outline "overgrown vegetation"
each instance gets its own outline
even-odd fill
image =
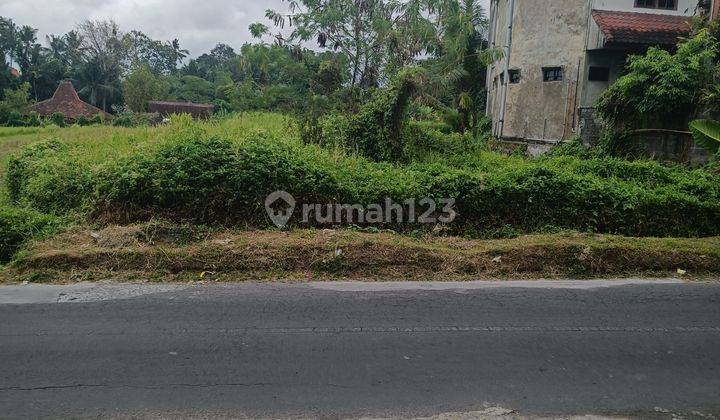
[[[58,218],[50,216],[32,210],[5,206],[0,207],[0,262],[8,262],[22,245],[29,239],[39,239],[57,232],[61,229],[62,223]]]
[[[599,99],[597,109],[606,124],[599,148],[602,153],[617,156],[633,156],[631,137],[634,130],[646,128],[685,131],[692,131],[699,143],[716,152],[711,136],[707,136],[709,125],[704,123],[701,131],[692,127],[691,121],[700,117],[716,114],[720,108],[720,97],[717,93],[720,74],[720,44],[717,24],[699,20],[695,35],[679,44],[675,53],[651,46],[645,55],[631,56],[628,61],[626,74],[619,78]]]
[[[480,145],[474,154],[466,151],[429,162],[416,161],[406,165],[390,165],[305,144],[297,137],[279,136],[266,131],[224,136],[218,124],[200,124],[182,119],[169,127],[160,139],[135,145],[112,161],[88,158],[80,145],[54,140],[32,145],[10,161],[6,182],[15,203],[57,215],[83,213],[99,220],[125,223],[159,217],[204,224],[270,227],[263,205],[266,195],[277,190],[289,191],[302,203],[335,203],[382,204],[387,197],[397,202],[421,197],[455,198],[460,219],[446,228],[455,233],[489,238],[509,231],[519,234],[558,228],[636,236],[710,236],[720,234],[720,185],[717,174],[647,161],[631,162],[615,159],[584,159],[560,157],[532,161],[503,157],[483,150]],[[419,226],[385,226],[406,232]],[[456,147],[462,149],[461,136]]]

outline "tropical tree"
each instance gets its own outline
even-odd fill
[[[377,85],[379,81],[378,69],[383,66],[385,47],[383,43],[384,33],[390,25],[388,21],[388,7],[386,2],[381,0],[289,0],[290,14],[284,14],[271,10],[266,13],[266,17],[273,21],[277,27],[283,28],[287,25],[295,28],[286,40],[281,34],[275,35],[278,42],[302,43],[315,40],[320,47],[342,52],[349,60],[352,86],[372,87]],[[260,32],[255,25],[255,33]]]
[[[122,85],[123,91],[123,95],[126,106],[135,112],[147,112],[148,108],[148,101],[155,99],[159,89],[159,81],[147,65],[138,65],[125,79]]]
[[[710,120],[695,120],[690,125],[691,130],[697,144],[707,149],[713,153],[717,153],[720,148],[720,121]]]
[[[675,54],[658,48],[650,48],[646,55],[631,57],[628,62],[627,73],[616,81],[600,98],[597,107],[603,119],[617,129],[631,129],[649,126],[653,128],[685,128],[693,117],[703,108],[702,93],[704,89],[713,79],[713,69],[712,64],[718,53],[718,43],[707,30],[701,30],[698,34],[679,45]]]
[[[0,55],[2,56],[3,64],[7,64],[5,60],[10,59],[10,66],[12,66],[17,42],[17,27],[13,20],[11,19],[0,16]]]
[[[438,97],[444,92],[452,95],[449,105],[459,112],[460,131],[477,128],[479,118],[485,107],[485,97],[486,63],[492,54],[487,48],[486,34],[488,22],[480,0],[450,0],[437,7],[439,27],[438,41],[434,52],[436,58],[431,63],[432,77],[431,92]]]
[[[121,91],[120,82],[120,70],[119,66],[106,67],[99,59],[94,58],[83,64],[79,71],[75,74],[75,79],[79,88],[78,93],[88,100],[88,102],[102,109],[107,112],[111,105],[119,99]]]

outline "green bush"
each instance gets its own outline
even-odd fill
[[[599,115],[612,126],[619,129],[647,127],[668,127],[687,128],[688,118],[697,113],[700,102],[700,93],[705,86],[712,83],[713,66],[709,65],[718,55],[718,42],[708,30],[704,29],[691,38],[679,44],[676,52],[672,53],[659,48],[651,47],[644,56],[631,56],[628,61],[626,74],[619,78],[598,100],[597,107]]]
[[[328,114],[319,118],[317,125],[319,133],[319,145],[328,149],[335,150],[345,150],[349,145],[349,139],[350,121],[346,116],[338,114]]]
[[[87,205],[106,220],[113,217],[126,221],[146,220],[158,216],[207,224],[230,224],[261,227],[270,225],[264,210],[264,197],[277,190],[289,191],[301,204],[355,203],[364,205],[384,203],[386,197],[398,202],[427,197],[456,199],[459,218],[450,227],[457,233],[546,231],[549,227],[642,236],[707,236],[720,234],[720,184],[717,176],[706,171],[664,166],[654,162],[630,162],[614,159],[582,160],[570,157],[549,158],[515,165],[486,163],[484,170],[476,166],[454,167],[440,163],[418,163],[403,166],[374,162],[358,157],[341,157],[314,145],[303,145],[261,133],[248,134],[240,141],[232,142],[206,135],[190,122],[188,127],[172,132],[171,138],[156,148],[142,151],[93,171],[73,158],[73,150],[57,141],[34,145],[12,160],[7,182],[13,199],[38,209],[59,214]],[[472,147],[471,138],[453,136],[437,138],[440,152]],[[414,226],[386,226],[400,230],[418,228]]]
[[[60,227],[60,222],[58,218],[51,216],[42,214],[32,210],[10,207],[0,207],[0,262],[8,262],[22,245],[28,239],[51,234],[57,231]]]
[[[112,125],[114,126],[131,128],[132,127],[138,127],[154,125],[162,121],[162,117],[156,113],[135,113],[128,110],[117,115],[112,121]],[[98,123],[96,119],[94,123]]]
[[[400,162],[404,160],[403,152],[402,135],[410,102],[420,85],[424,82],[425,74],[422,69],[412,67],[403,70],[389,87],[377,90],[370,101],[362,107],[358,113],[351,117],[348,133],[352,148],[362,156],[374,161]]]
[[[68,146],[58,140],[54,139],[34,144],[24,149],[19,155],[11,156],[8,166],[6,181],[10,197],[14,202],[31,207],[46,213],[57,214],[62,214],[81,206],[92,190],[92,180],[90,168],[79,160]]]
[[[188,217],[192,216],[198,219],[213,220],[219,211],[229,205],[235,187],[233,177],[237,155],[230,142],[212,138],[206,141],[194,140],[186,141],[182,139],[161,147],[155,154],[126,159],[112,165],[100,174],[97,183],[101,205],[128,208],[159,208]]]
[[[433,156],[437,154],[450,155],[470,154],[479,150],[484,146],[484,142],[477,141],[469,132],[462,134],[454,132],[446,133],[439,131],[445,128],[442,123],[410,122],[405,128],[402,135],[404,148],[404,156],[410,161],[427,161],[431,160],[428,156]]]
[[[99,125],[104,123],[104,118],[102,114],[97,114],[90,119],[90,123],[93,125]]]
[[[59,112],[56,112],[51,115],[50,120],[51,123],[59,127],[65,127],[66,125],[66,118],[64,114]]]
[[[26,126],[33,127],[38,127],[42,126],[42,121],[38,113],[34,111],[28,114],[25,118],[25,120]]]

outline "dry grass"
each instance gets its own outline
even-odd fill
[[[188,227],[153,227],[138,225],[127,227],[112,226],[100,231],[75,230],[32,245],[1,275],[5,281],[69,281],[111,279],[128,280],[139,279],[169,281],[205,280],[224,281],[253,280],[361,279],[372,280],[457,280],[495,278],[542,278],[641,276],[649,277],[677,275],[679,268],[694,278],[720,275],[720,238],[685,239],[631,238],[576,233],[526,236],[514,239],[481,241],[458,238],[425,238],[421,240],[388,233],[373,234],[344,230],[300,230],[291,232],[245,231],[201,231]]]

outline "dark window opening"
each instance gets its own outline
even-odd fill
[[[591,66],[589,69],[589,81],[600,81],[605,82],[609,81],[610,77],[610,68],[606,67],[595,67]]]
[[[544,67],[543,70],[543,81],[547,82],[562,81],[563,79],[563,72],[562,67]]]
[[[647,8],[658,9],[673,10],[677,10],[677,6],[678,4],[677,0],[635,0],[635,8]]]
[[[504,73],[500,73],[500,83],[501,85],[505,85],[505,73],[503,72]]]
[[[512,84],[516,84],[520,83],[521,75],[520,70],[514,69],[516,70],[509,70],[509,75],[510,83]]]

